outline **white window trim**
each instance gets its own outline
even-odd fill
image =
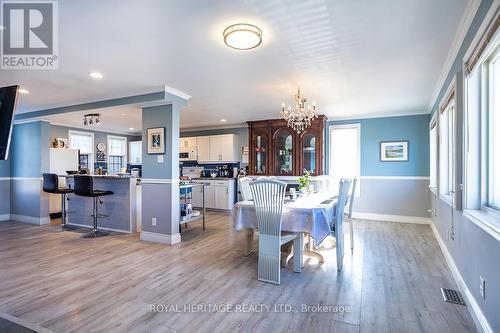
[[[80,135],[91,136],[91,142],[92,150],[89,156],[89,170],[91,174],[94,172],[94,157],[95,153],[94,144],[94,133],[92,132],[80,131],[72,130],[68,130],[68,138],[70,148],[71,146],[71,139],[72,135]]]
[[[439,145],[440,141],[439,124],[439,109],[438,112],[435,112],[431,119],[429,123],[429,135],[431,134],[432,126],[432,125],[435,121],[436,125],[435,124],[436,135],[435,150],[436,148],[435,156],[436,154],[434,163],[436,164],[435,167],[435,183],[433,187],[433,185],[429,185],[429,187],[430,191],[436,195],[440,194],[439,193],[439,165],[440,167],[439,158],[440,154],[439,153],[440,146]],[[431,176],[429,173],[429,177],[430,181],[432,181]],[[429,142],[430,144],[430,139]]]
[[[442,118],[442,114],[441,110],[447,103],[451,94],[454,94],[454,103],[453,136],[454,144],[456,144],[456,137],[458,132],[457,125],[457,113],[456,109],[457,105],[457,91],[456,78],[454,78],[448,87],[445,93],[443,98],[439,104],[437,112],[438,116],[437,122],[438,130],[438,173],[438,188],[439,198],[449,205],[455,208],[456,199],[454,201],[454,196],[456,193],[456,177],[457,165],[456,156],[457,152],[455,147],[455,154],[453,154],[453,174],[452,178],[453,182],[453,186],[452,193],[442,193],[443,189],[442,189],[440,184],[442,176],[441,164],[442,154],[441,147],[442,141],[441,124]]]
[[[339,129],[356,128],[358,136],[357,141],[358,139],[358,165],[357,176],[358,180],[357,180],[355,197],[361,197],[361,187],[361,123],[350,123],[352,124],[332,125],[329,126],[329,149],[332,149],[333,145],[333,133],[334,129]],[[329,151],[329,166],[328,175],[333,176],[331,171],[333,166],[332,159],[332,155]]]
[[[125,153],[123,156],[123,162],[122,167],[126,166],[129,161],[128,160],[128,142],[127,137],[123,136],[109,135],[107,135],[107,150],[106,154],[107,158],[107,163],[108,169],[109,171],[110,143],[110,139],[114,139],[123,140],[125,141],[125,146],[124,144],[125,149]]]

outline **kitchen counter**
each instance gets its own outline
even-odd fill
[[[133,178],[129,175],[92,175],[95,190],[113,191],[114,194],[101,197],[103,204],[99,204],[98,209],[100,214],[108,215],[108,217],[98,219],[98,225],[99,229],[129,233],[133,233],[137,231],[137,178]],[[69,214],[68,224],[72,225],[90,227],[93,225],[92,211],[93,203],[92,198],[70,194],[68,204],[68,210],[73,212]],[[74,188],[74,175],[66,175],[68,187]]]

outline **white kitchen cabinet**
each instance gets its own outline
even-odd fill
[[[203,182],[207,184],[205,187],[205,207],[208,209],[214,209],[227,211],[231,210],[234,204],[235,181],[232,179],[223,179],[221,180],[195,180],[192,182],[198,183]],[[192,194],[192,202],[194,207],[201,208],[203,203],[203,196],[201,187],[194,187]]]
[[[208,137],[209,141],[208,148],[208,159],[206,148],[207,150],[206,136],[203,142],[205,151],[202,159],[199,152],[199,156],[198,161],[205,162],[234,162],[239,161],[238,150],[239,150],[236,144],[236,135],[232,134],[227,134],[225,135],[216,135]],[[200,148],[197,149],[200,151]]]
[[[196,144],[198,155],[198,162],[210,162],[210,138],[211,137],[207,136],[196,137]]]
[[[179,146],[184,148],[191,147],[196,147],[197,145],[197,138],[195,137],[183,137],[185,138],[180,138],[180,141]]]
[[[132,141],[134,142],[129,142],[129,163],[132,164],[141,164],[142,162],[142,141]]]

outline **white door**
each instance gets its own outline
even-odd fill
[[[142,163],[142,141],[136,141],[134,142],[129,142],[129,163],[134,164],[138,164]]]
[[[195,137],[187,137],[183,138],[180,138],[180,147],[185,147],[183,148],[192,147],[196,147],[197,143],[197,138]]]
[[[193,207],[202,208],[203,206],[203,187],[199,186],[192,188],[192,201]]]
[[[215,208],[214,195],[214,186],[205,186],[205,204],[206,208]]]
[[[210,137],[208,136],[203,136],[201,137],[197,137],[196,140],[196,145],[198,153],[198,161],[201,162],[206,162],[210,161]]]
[[[229,204],[229,188],[226,186],[214,186],[215,190],[214,189],[215,203],[215,208],[218,209],[228,210],[230,209]]]
[[[223,146],[226,144],[225,141],[224,135],[219,135],[215,136],[210,136],[210,161],[223,161],[222,156],[223,150]]]
[[[233,135],[224,135],[222,139],[221,137],[222,142],[220,150],[221,158],[222,161],[237,161],[238,159],[236,155],[235,157],[235,151],[234,147],[235,143],[234,141],[235,136]]]

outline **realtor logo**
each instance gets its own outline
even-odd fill
[[[9,1],[5,0],[1,2],[1,58],[0,67],[4,69],[58,69],[58,9],[56,1]]]

